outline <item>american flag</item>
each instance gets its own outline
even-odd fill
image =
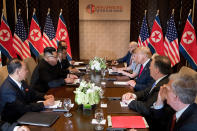
[[[167,24],[168,24],[167,31],[165,36],[164,47],[164,52],[166,56],[168,56],[171,61],[171,65],[173,66],[178,63],[179,63],[180,59],[179,51],[178,40],[178,36],[174,20],[174,16],[173,13],[169,20]]]
[[[46,19],[46,20],[43,33],[43,44],[44,48],[47,47],[52,47],[57,48],[57,41],[53,38],[55,38],[55,30],[53,25],[52,20],[50,17],[50,12],[48,12]]]
[[[26,57],[31,57],[30,49],[29,47],[29,43],[27,39],[27,33],[23,23],[22,18],[20,13],[19,11],[16,27],[15,25],[15,29],[13,41],[13,47],[14,47],[17,54],[23,59],[28,58]]]
[[[148,28],[146,19],[146,15],[145,15],[142,22],[140,33],[138,40],[138,46],[146,46],[147,47],[148,46],[149,38]]]

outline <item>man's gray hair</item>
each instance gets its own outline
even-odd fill
[[[196,80],[197,76],[196,75],[192,75],[187,73],[182,73],[178,72],[180,73],[172,74],[169,79],[173,81],[172,82],[171,86],[173,91],[179,98],[182,103],[186,104],[190,104],[194,103],[196,97],[197,91],[197,78]]]

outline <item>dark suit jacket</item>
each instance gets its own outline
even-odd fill
[[[132,55],[128,50],[128,53],[123,57],[117,60],[118,63],[128,62],[127,63],[128,66],[130,64],[130,60]]]
[[[67,77],[67,74],[69,74],[69,69],[68,71],[69,66],[71,66],[68,60],[69,59],[63,59],[60,63],[59,59],[57,63],[57,68],[59,69],[60,75],[61,76],[65,78]]]
[[[157,99],[158,93],[161,85],[162,86],[164,84],[168,83],[169,79],[168,81],[168,76],[166,76],[158,82],[155,86],[151,92],[150,91],[152,87],[152,85],[144,90],[137,92],[136,91],[137,100],[134,100],[129,103],[129,108],[136,111],[137,112],[145,116],[151,115],[150,114],[150,108]]]
[[[40,92],[45,93],[50,89],[48,88],[52,88],[62,86],[65,84],[64,79],[60,74],[59,70],[57,66],[56,64],[56,66],[52,66],[49,64],[48,64],[43,58],[34,70],[33,75],[32,73],[31,83],[31,87]]]
[[[26,83],[23,80],[22,85],[25,91],[21,91],[21,90],[15,82],[8,76],[0,88],[0,109],[2,120],[5,121],[11,122],[11,123],[15,121],[25,113],[27,112],[34,111],[40,111],[44,109],[44,107],[43,103],[36,103],[36,101],[44,99],[42,94],[36,92],[32,89],[28,87]]]
[[[10,124],[6,122],[0,121],[0,131],[13,131],[13,130],[17,124],[17,123]]]
[[[136,78],[136,84],[134,88],[135,91],[138,91],[143,90],[148,87],[152,86],[152,85],[155,81],[150,75],[150,71],[149,67],[150,67],[151,60],[150,60],[143,69],[143,70],[140,76],[139,77],[139,73],[138,76]]]
[[[183,113],[176,123],[174,129],[174,131],[196,131],[197,129],[197,104],[194,103],[190,105]],[[168,111],[166,111],[166,108],[161,108],[163,109],[157,110],[152,109],[152,117],[156,118],[157,121],[163,120],[165,118],[169,118],[165,120],[166,124],[167,125],[162,125],[165,127],[158,127],[158,125],[156,130],[155,128],[155,131],[162,128],[166,130],[167,131],[169,131],[171,127],[172,120],[174,113],[173,114],[171,110],[170,112],[168,108]],[[167,129],[164,128],[167,127]]]

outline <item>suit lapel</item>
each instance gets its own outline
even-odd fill
[[[179,129],[180,126],[184,124],[185,119],[186,119],[192,115],[194,113],[192,113],[195,109],[195,104],[191,104],[183,113],[180,117],[175,125],[175,128],[173,129]]]
[[[8,76],[8,79],[9,81],[12,85],[14,89],[20,98],[24,99],[24,94],[20,89],[16,83]]]
[[[137,79],[142,78],[140,77],[146,76],[144,74],[146,73],[149,67],[151,60],[151,58],[148,63],[147,63],[145,67],[143,67],[143,69],[139,77],[139,73]],[[141,64],[141,66],[142,66],[142,65]]]
[[[151,94],[156,91],[159,91],[161,85],[162,86],[164,83],[165,85],[168,81],[168,75],[166,76],[162,79],[155,85],[153,89],[149,94]]]

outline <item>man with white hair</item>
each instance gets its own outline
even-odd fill
[[[28,70],[25,63],[17,59],[12,59],[7,65],[8,74],[9,74],[6,80],[5,80],[0,88],[0,108],[1,116],[3,121],[7,121],[11,123],[14,122],[27,112],[34,112],[44,110],[44,107],[53,105],[54,103],[54,96],[52,95],[46,95],[38,93],[28,86],[24,80],[26,79]],[[45,100],[43,102],[39,103],[36,102],[41,100]]]
[[[191,69],[186,68],[179,70],[179,73],[173,74],[170,76],[168,84],[165,85],[160,88],[159,94],[157,100],[153,105],[152,114],[153,120],[153,124],[154,130],[162,129],[167,131],[196,131],[197,129],[197,104],[195,103],[194,102],[196,97],[197,89],[197,75],[195,71],[191,71]],[[168,105],[172,108],[167,108],[166,105],[169,104]],[[167,103],[165,105],[165,101],[166,99]]]

